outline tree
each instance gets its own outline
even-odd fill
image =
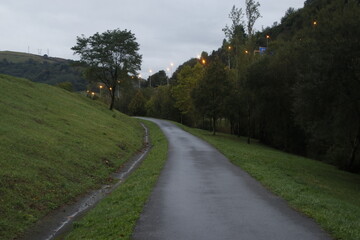
[[[143,116],[146,114],[145,103],[146,105],[146,100],[141,90],[138,90],[136,94],[133,98],[128,107],[130,112],[133,116]]]
[[[150,77],[151,79],[151,87],[156,87],[164,85],[168,85],[167,84],[169,80],[167,76],[165,71],[164,70],[160,70],[160,71],[150,76],[148,81],[150,82]]]
[[[72,49],[74,53],[80,55],[80,61],[87,64],[88,67],[86,73],[87,77],[92,81],[100,81],[105,85],[109,92],[111,97],[110,106],[110,110],[113,110],[116,89],[120,80],[125,78],[130,74],[136,75],[136,71],[140,69],[142,57],[138,52],[139,50],[139,45],[136,41],[135,35],[130,31],[117,29],[115,30],[109,30],[101,34],[97,33],[87,38],[85,36],[77,37],[77,44]]]
[[[360,171],[360,158],[359,154],[360,146],[360,82],[359,65],[360,61],[359,54],[360,50],[358,37],[360,33],[359,24],[360,6],[359,1],[353,0],[344,1],[336,0],[323,7],[317,14],[317,25],[309,23],[309,27],[301,32],[303,36],[297,45],[302,64],[298,66],[299,77],[295,90],[295,107],[296,119],[307,132],[310,137],[310,147],[324,158],[330,159],[345,169],[352,171]]]
[[[212,127],[214,136],[216,132],[216,122],[223,114],[224,105],[227,97],[230,90],[230,86],[224,64],[220,61],[218,57],[215,57],[209,64],[206,68],[204,76],[198,83],[194,88],[191,94],[194,102],[195,107],[199,112],[212,120]]]
[[[232,21],[232,25],[230,27],[227,25],[222,29],[225,34],[226,38],[227,36],[227,41],[230,42],[236,37],[241,30],[242,29],[238,28],[244,25],[244,23],[243,19],[244,15],[242,11],[242,8],[236,8],[235,5],[234,5],[229,15],[230,20]]]
[[[182,116],[186,116],[194,121],[196,117],[196,112],[194,106],[191,96],[191,92],[192,90],[203,76],[204,68],[199,62],[193,67],[186,65],[180,70],[177,75],[178,80],[177,81],[177,85],[173,87],[173,95],[176,101],[174,106],[181,111]]]
[[[174,107],[175,103],[175,101],[171,94],[171,86],[160,86],[156,88],[151,88],[153,92],[152,96],[151,97],[146,104],[147,115],[153,117],[178,121],[179,119],[179,114],[178,110]]]
[[[247,23],[247,27],[248,35],[251,36],[253,35],[253,27],[256,21],[259,17],[261,17],[259,10],[260,4],[259,2],[254,3],[256,2],[253,0],[246,0],[246,9]]]

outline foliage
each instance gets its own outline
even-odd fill
[[[2,114],[0,120],[0,214],[0,239],[13,239],[28,228],[39,219],[55,209],[73,200],[80,195],[102,182],[106,182],[110,173],[120,166],[142,147],[142,140],[143,130],[137,121],[115,111],[108,111],[104,105],[97,101],[93,101],[81,95],[68,92],[58,88],[8,76],[0,75],[0,87],[2,91],[0,102],[0,110]]]
[[[295,108],[296,118],[309,135],[311,143],[318,149],[310,149],[314,155],[322,155],[346,169],[355,171],[360,169],[360,158],[359,154],[360,138],[360,78],[359,74],[360,48],[358,41],[360,32],[359,25],[360,6],[358,1],[335,1],[321,9],[317,16],[317,24],[303,30],[300,34],[306,37],[296,44],[301,59],[307,59],[299,67],[298,81],[295,90]]]
[[[243,8],[236,8],[236,6],[234,5],[229,15],[230,20],[231,18],[232,24],[230,27],[227,24],[223,30],[223,31],[227,39],[227,41],[231,41],[237,37],[241,31],[241,27],[244,25],[244,21],[243,19],[244,15],[242,9]]]
[[[192,91],[191,94],[194,104],[196,110],[201,114],[212,119],[213,134],[217,133],[216,132],[216,121],[222,116],[223,112],[223,107],[226,98],[230,89],[230,86],[225,68],[218,58],[215,58],[215,60],[210,62],[205,71],[203,79],[202,77]]]
[[[144,96],[140,90],[139,90],[133,98],[129,105],[129,110],[132,115],[137,116],[143,116],[146,114],[145,103],[146,105],[146,100]]]
[[[158,72],[150,76],[149,75],[148,81],[149,85],[151,82],[151,87],[156,87],[160,86],[167,85],[167,84],[169,80],[167,76],[165,71],[163,70],[162,70]]]
[[[253,27],[258,18],[261,17],[259,10],[260,4],[259,2],[255,2],[254,0],[247,0],[245,1],[246,7],[247,25],[247,32],[249,36],[252,36],[253,34]]]
[[[139,45],[136,41],[135,35],[131,33],[131,31],[115,29],[111,31],[109,30],[101,34],[97,33],[87,38],[83,36],[77,38],[77,44],[72,49],[76,54],[80,55],[81,62],[86,63],[88,66],[87,75],[91,80],[100,81],[105,85],[109,92],[111,97],[110,110],[114,107],[115,94],[118,86],[118,82],[128,77],[129,74],[136,75],[136,71],[141,69],[140,68],[142,57],[138,52],[139,50]]]
[[[9,52],[0,52],[0,73],[18,77],[26,78],[31,80],[35,82],[39,82],[48,84],[52,85],[56,85],[62,82],[71,82],[71,83],[76,91],[81,91],[86,89],[86,81],[81,75],[80,67],[76,67],[72,61],[63,59],[45,57],[23,53]]]
[[[154,88],[153,94],[146,104],[147,116],[154,117],[156,117],[164,119],[175,120],[179,120],[180,114],[178,110],[174,107],[175,103],[175,101],[171,93],[171,89],[170,86],[160,86],[155,89]]]
[[[184,117],[192,119],[187,123],[191,124],[191,122],[196,122],[196,111],[195,107],[193,103],[193,99],[191,96],[191,92],[196,85],[203,77],[204,72],[204,68],[199,62],[193,67],[187,65],[181,69],[177,76],[178,80],[177,81],[177,85],[173,88],[172,92],[175,99],[175,106],[181,113]]]

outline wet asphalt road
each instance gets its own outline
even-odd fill
[[[229,162],[226,158],[210,145],[166,121],[152,119],[164,132],[169,142],[168,160],[150,199],[145,208],[138,222],[133,236],[133,240],[231,240],[281,240],[299,240],[330,239],[326,233],[310,219],[289,208],[286,202],[275,196],[268,191],[246,173]]]

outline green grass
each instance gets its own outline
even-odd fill
[[[235,164],[239,166],[273,192],[288,201],[289,205],[314,219],[328,232],[336,239],[353,240],[360,239],[360,175],[353,174],[338,170],[336,167],[317,161],[282,152],[265,146],[255,142],[249,146],[246,142],[246,139],[224,134],[220,134],[213,136],[208,132],[181,126],[185,130],[207,141],[218,149]]]
[[[52,63],[60,61],[66,61],[65,59],[55,58],[44,58],[43,56],[32,54],[24,53],[20,52],[4,51],[0,51],[0,61],[4,61],[2,60],[5,59],[9,62],[16,63],[20,63],[28,61],[30,59],[36,62],[41,62],[41,63],[45,61],[45,62]]]
[[[146,122],[146,124],[150,129],[150,139],[153,146],[149,154],[136,171],[132,173],[130,177],[110,195],[102,201],[82,219],[74,224],[74,230],[64,239],[68,240],[89,239],[105,239],[109,240],[114,239],[130,239],[137,221],[144,206],[156,182],[167,157],[167,142],[165,137],[159,128],[154,123]]]
[[[93,101],[81,95],[68,92],[62,89],[54,87],[4,75],[0,75],[0,173],[0,239],[12,239],[23,232],[37,220],[52,210],[66,203],[70,202],[78,195],[105,182],[110,174],[142,147],[143,129],[137,121],[115,111],[109,111],[106,106],[97,101]]]

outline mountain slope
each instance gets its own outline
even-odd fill
[[[142,145],[142,128],[136,121],[118,112],[110,111],[102,104],[79,95],[54,87],[4,75],[0,75],[0,144],[0,239],[11,239],[23,231],[38,219],[54,209],[73,199],[87,190],[106,180],[110,173],[132,156]]]
[[[86,89],[87,81],[82,77],[80,69],[73,66],[73,61],[59,58],[48,57],[47,55],[41,56],[32,54],[6,51],[0,51],[0,74],[5,74],[29,79],[35,82],[48,83],[46,84],[55,85],[62,82],[71,82],[75,90],[80,91]]]

